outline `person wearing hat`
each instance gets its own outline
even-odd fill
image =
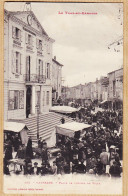
[[[56,161],[53,161],[52,170],[52,174],[56,175],[57,174],[57,170]]]
[[[57,170],[57,174],[62,174],[63,170],[63,165],[64,159],[62,155],[60,154],[62,153],[58,153],[56,159]]]
[[[102,149],[102,153],[100,154],[100,158],[105,170],[106,170],[106,165],[108,165],[108,154],[105,149]]]
[[[25,173],[25,175],[32,175],[33,174],[32,163],[28,163],[27,166]]]
[[[41,175],[45,175],[49,173],[48,172],[46,166],[46,162],[44,161],[43,160],[41,166],[40,171]]]
[[[48,160],[48,153],[47,149],[43,148],[42,149],[41,155],[42,161],[43,163],[43,161],[47,162]]]
[[[121,169],[119,165],[118,166],[116,161],[115,160],[109,170],[109,172],[111,175],[111,177],[120,177],[121,171]]]
[[[36,162],[34,162],[34,167],[32,167],[32,173],[36,175],[39,175],[40,171],[40,167],[38,167],[38,163]]]
[[[84,164],[84,160],[82,159],[80,163],[80,164],[77,165],[76,170],[77,173],[86,173],[86,166]]]

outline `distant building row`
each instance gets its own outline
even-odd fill
[[[68,99],[81,99],[90,100],[94,101],[97,100],[101,102],[105,100],[112,100],[116,98],[120,100],[123,100],[123,68],[120,69],[116,70],[109,73],[108,73],[107,77],[102,77],[98,80],[97,78],[95,82],[84,83],[86,84],[84,85],[80,84],[76,86],[72,87],[62,87],[62,98],[63,100]]]

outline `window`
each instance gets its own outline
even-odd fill
[[[9,91],[9,110],[13,110],[14,108],[14,91]]]
[[[36,67],[37,71],[36,72],[38,76],[42,76],[43,74],[43,61],[41,59],[37,59],[37,69]]]
[[[17,40],[20,41],[21,41],[21,30],[20,29],[16,27],[12,27],[12,37]]]
[[[40,106],[40,91],[37,91],[37,106]]]
[[[49,105],[49,91],[47,91],[47,93],[46,97],[47,95],[46,100],[46,105]]]
[[[50,79],[50,65],[51,64],[47,63],[46,68],[46,78]]]
[[[39,40],[39,50],[42,50],[42,40]]]
[[[18,103],[19,95],[19,91],[14,91],[14,109],[18,109]]]
[[[25,38],[26,36],[25,40],[26,39],[27,48],[31,50],[32,50],[32,48],[34,45],[34,38],[30,33],[29,35],[26,31]]]
[[[21,91],[16,91],[18,90],[12,91],[13,90],[9,91],[9,110],[24,109],[24,91],[23,90]]]
[[[12,51],[12,65],[11,69],[13,74],[22,74],[22,54],[16,51]]]
[[[51,47],[50,43],[47,43],[47,53],[50,54],[50,51]]]
[[[20,39],[20,30],[17,28],[15,28],[15,31],[16,39]]]
[[[42,49],[42,40],[37,39],[37,49],[41,51]]]
[[[18,52],[16,52],[16,73],[20,73],[20,53]]]
[[[23,91],[19,91],[19,109],[24,109],[24,91],[22,90]]]
[[[43,91],[43,106],[45,106],[45,91]]]
[[[18,98],[19,92],[17,91],[9,91],[9,110],[13,110],[18,109]]]
[[[28,36],[28,45],[32,45],[32,37],[29,33]]]

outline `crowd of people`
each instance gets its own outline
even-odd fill
[[[111,110],[107,110],[96,112],[91,108],[82,108],[77,114],[73,115],[73,120],[80,122],[90,124],[91,128],[87,129],[81,138],[81,135],[79,131],[74,137],[75,138],[71,138],[57,134],[56,148],[60,149],[51,161],[49,150],[47,147],[47,142],[41,138],[38,141],[38,147],[35,151],[32,146],[32,142],[31,138],[29,138],[27,146],[23,145],[20,138],[18,134],[14,136],[10,134],[5,142],[4,169],[4,174],[10,175],[9,166],[10,163],[13,158],[11,153],[15,150],[17,159],[22,160],[20,165],[20,169],[15,170],[15,173],[18,174],[22,173],[25,175],[45,175],[52,174],[50,175],[62,174],[60,175],[72,173],[86,174],[98,176],[103,176],[120,177],[122,172],[122,165],[121,165],[123,157],[122,156],[123,135],[122,128],[122,110],[117,110],[115,111]],[[41,165],[39,165],[38,161],[32,162],[36,157],[41,161]],[[65,119],[61,118],[61,123],[65,123]]]

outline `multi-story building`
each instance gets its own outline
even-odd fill
[[[32,11],[24,11],[12,12],[5,10],[4,21],[4,120],[13,119],[23,119],[37,113],[37,109],[39,106],[39,113],[47,112],[51,106],[52,102],[52,45],[54,40],[49,37]]]
[[[63,65],[59,63],[56,59],[56,58],[55,56],[52,60],[52,97],[55,101],[56,100],[60,97],[61,97],[62,80],[62,69]]]
[[[91,82],[87,83],[85,85],[85,91],[84,89],[85,93],[85,99],[91,100],[91,85],[92,87]]]
[[[63,103],[67,105],[68,104],[68,100],[71,99],[70,90],[70,88],[68,87],[62,86],[61,92],[61,96]]]
[[[109,82],[109,86],[108,91],[109,100],[113,100],[115,98],[121,100],[123,100],[123,68],[121,68],[112,72],[108,73]]]
[[[105,101],[108,99],[108,93],[109,81],[108,77],[104,77],[101,84],[102,86],[102,100]]]
[[[98,99],[97,88],[97,81],[93,82],[91,82],[91,100],[94,101]]]

